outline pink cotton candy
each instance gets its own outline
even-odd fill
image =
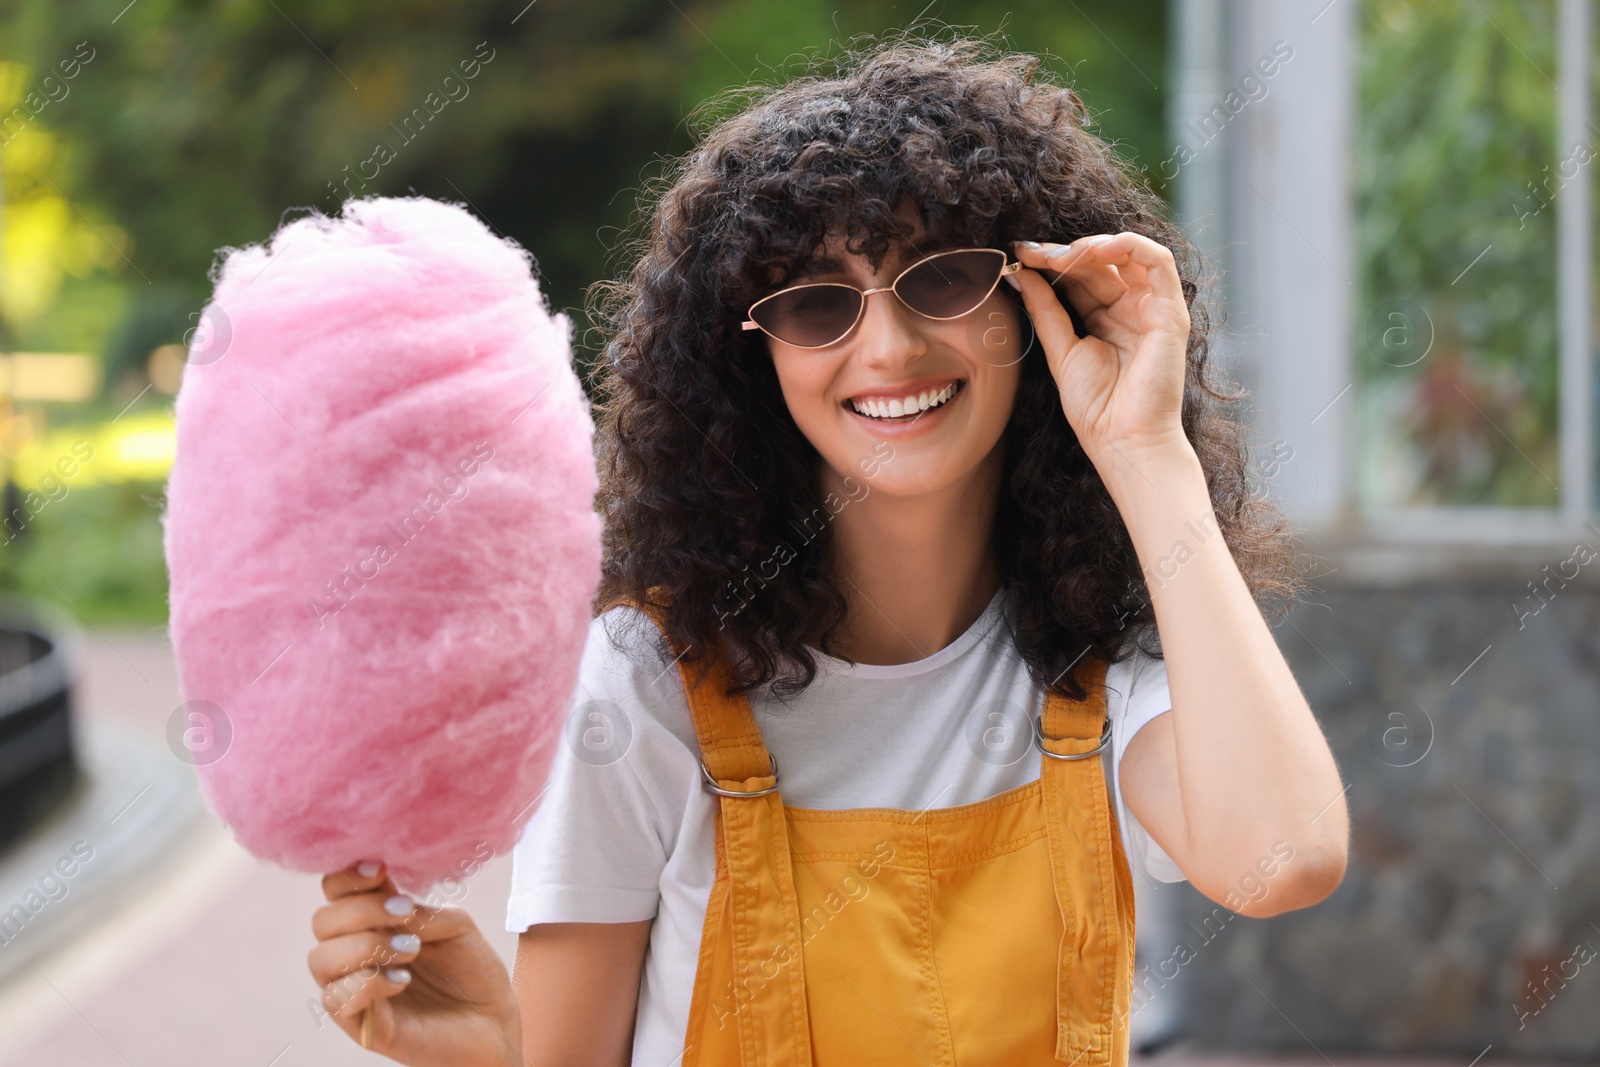
[[[177,450],[167,489],[164,540],[170,579],[170,628],[188,720],[218,748],[193,755],[209,807],[251,852],[294,869],[323,872],[381,858],[400,886],[418,891],[510,850],[543,788],[573,691],[599,576],[600,536],[589,405],[571,363],[570,319],[547,309],[524,249],[497,237],[460,206],[414,197],[349,200],[338,219],[315,214],[280,227],[268,246],[226,250],[176,398]]]

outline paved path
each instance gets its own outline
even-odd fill
[[[99,893],[92,914],[73,914],[69,941],[0,986],[0,1066],[61,1065],[73,1067],[306,1067],[378,1062],[330,1023],[316,1021],[316,988],[304,958],[314,941],[308,919],[322,899],[317,878],[261,862],[240,848],[208,814],[172,853],[153,859],[148,878],[126,893]],[[175,666],[163,631],[86,631],[86,673],[77,696],[77,714],[85,734],[121,728],[164,756],[167,719],[179,702]],[[502,929],[510,872],[509,858],[492,860],[472,881],[460,905],[470,910],[510,966],[517,938]]]

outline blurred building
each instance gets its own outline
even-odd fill
[[[1595,594],[1600,522],[1595,513],[1594,260],[1594,26],[1585,1],[1174,0],[1172,151],[1162,173],[1177,180],[1179,219],[1218,266],[1229,319],[1221,355],[1253,397],[1258,471],[1301,528],[1312,592],[1275,632],[1338,757],[1352,818],[1351,866],[1340,890],[1316,908],[1264,920],[1232,916],[1184,885],[1141,885],[1140,988],[1150,1014],[1136,1024],[1136,1041],[1189,1038],[1204,1046],[1306,1053],[1396,1051],[1597,1061],[1600,1046],[1600,597]]]

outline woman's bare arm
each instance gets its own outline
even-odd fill
[[[533,925],[520,935],[512,982],[522,1019],[522,1048],[525,1067],[565,1067],[569,1065],[609,1065],[629,1067],[640,979],[653,920],[619,923],[558,923]]]
[[[1349,836],[1345,786],[1327,741],[1229,548],[1210,494],[1209,474],[1187,434],[1182,417],[1192,322],[1174,252],[1141,233],[1089,234],[1069,245],[1017,244],[1018,259],[1030,267],[1014,274],[1061,395],[1062,410],[1117,508],[1137,554],[1158,627],[1172,708],[1134,736],[1119,773],[1127,806],[1200,892],[1226,906],[1245,898],[1256,916],[1313,905],[1335,891],[1346,871]],[[1080,337],[1063,301],[1073,303],[1088,332]],[[1268,897],[1260,898],[1254,888],[1263,877],[1272,879]]]
[[[1202,894],[1243,914],[1264,917],[1315,904],[1334,892],[1344,876],[1348,850],[1348,816],[1339,769],[1320,727],[1221,535],[1201,465],[1192,448],[1182,442],[1171,454],[1130,454],[1138,468],[1107,481],[1145,570],[1168,675],[1172,709],[1141,730],[1128,745],[1120,771],[1126,805]],[[1263,879],[1271,888],[1267,896],[1238,907]]]

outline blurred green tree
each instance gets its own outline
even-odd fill
[[[383,5],[342,0],[142,0],[90,5],[79,0],[0,0],[0,112],[25,107],[9,128],[0,116],[0,285],[0,348],[99,352],[109,387],[91,405],[50,414],[51,421],[105,422],[122,411],[169,407],[172,398],[148,387],[147,359],[159,345],[181,342],[211,291],[210,271],[217,249],[262,242],[286,219],[312,210],[335,215],[346,196],[418,194],[467,204],[493,228],[533,252],[547,299],[574,318],[579,364],[587,370],[599,347],[582,309],[587,286],[626,269],[614,250],[639,216],[637,198],[664,160],[692,147],[691,110],[724,87],[786,80],[856,37],[916,23],[924,35],[997,33],[1005,47],[1038,54],[1054,76],[1070,79],[1098,119],[1098,132],[1144,170],[1157,194],[1167,193],[1156,166],[1171,150],[1163,125],[1167,56],[1165,2],[932,2],[919,11],[877,0],[842,7],[817,0],[511,0],[399,0]],[[22,574],[21,589],[49,599],[67,598],[92,618],[157,621],[165,616],[160,530],[160,484],[78,488],[42,514],[35,535],[0,559],[0,577]],[[60,65],[78,58],[71,78]]]
[[[612,270],[606,250],[635,214],[635,197],[652,165],[691,146],[684,115],[700,101],[726,86],[780,80],[812,53],[830,54],[830,43],[904,24],[911,10],[877,0],[841,7],[812,0],[737,0],[663,5],[645,0],[539,0],[530,4],[404,0],[381,7],[344,0],[244,0],[225,4],[146,0],[117,14],[100,5],[38,1],[0,7],[3,56],[44,71],[84,40],[97,54],[73,83],[71,97],[40,117],[71,146],[51,180],[87,215],[115,220],[129,245],[109,269],[129,283],[132,301],[106,345],[110,376],[141,364],[154,345],[176,340],[210,289],[206,274],[216,248],[264,240],[286,216],[311,208],[334,214],[344,196],[411,193],[469,202],[490,224],[532,250],[556,306],[576,308],[588,283]],[[930,4],[923,16],[977,34],[1003,29],[1010,47],[1041,54],[1052,71],[1072,76],[1109,137],[1165,192],[1154,164],[1167,153],[1161,107],[1166,65],[1164,2],[1078,5],[1032,2]]]
[[[1557,501],[1557,364],[1554,192],[1587,162],[1574,146],[1555,144],[1555,0],[1482,0],[1466,7],[1444,0],[1366,0],[1360,10],[1360,109],[1354,165],[1360,292],[1358,327],[1361,419],[1358,485],[1368,507],[1423,505],[1554,506]]]

